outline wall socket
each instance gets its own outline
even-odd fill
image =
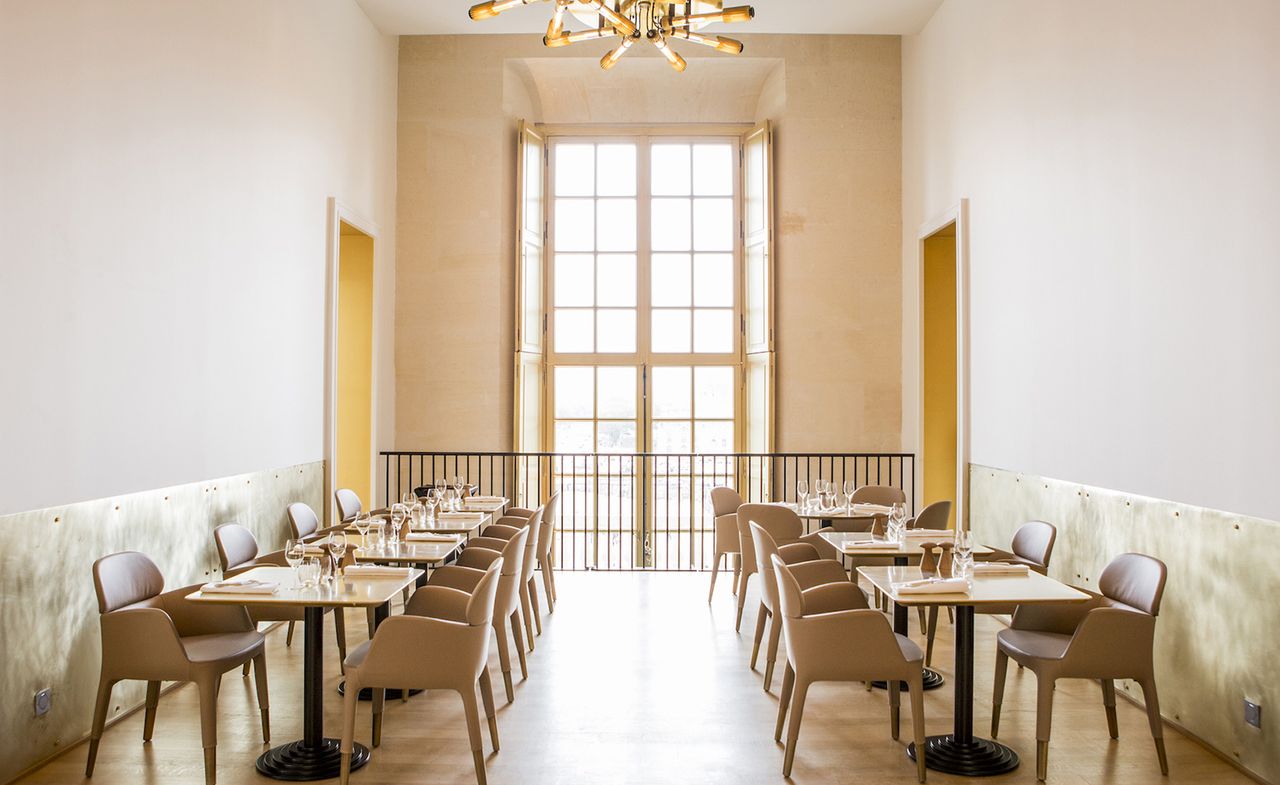
[[[1261,728],[1261,705],[1244,698],[1244,719],[1247,724],[1256,728]]]
[[[52,703],[52,692],[50,688],[45,688],[36,693],[33,700],[34,716],[39,717],[45,715],[50,711]]]

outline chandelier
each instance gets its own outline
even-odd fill
[[[489,0],[472,7],[469,13],[473,20],[491,18],[516,6],[553,2],[555,7],[543,42],[548,47],[560,47],[585,41],[616,38],[621,40],[599,61],[603,70],[611,69],[636,42],[642,39],[656,47],[676,71],[684,71],[688,63],[670,45],[671,40],[678,39],[710,47],[722,52],[739,55],[743,50],[742,42],[728,37],[702,34],[696,31],[709,24],[750,21],[755,15],[751,6],[724,7],[722,0]],[[566,13],[592,26],[589,30],[569,32],[564,27]]]

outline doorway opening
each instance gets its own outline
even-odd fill
[[[956,223],[952,221],[923,239],[921,319],[922,352],[921,371],[922,399],[922,424],[923,501],[926,505],[941,500],[954,500],[949,527],[955,526],[960,505],[958,494],[958,414],[957,249]]]
[[[373,343],[374,237],[344,221],[340,221],[337,271],[335,401],[334,410],[335,444],[332,473],[334,488],[351,488],[368,506],[372,501],[374,456],[373,451]]]

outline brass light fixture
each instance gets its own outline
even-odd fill
[[[706,46],[725,53],[738,54],[744,50],[742,42],[728,37],[702,34],[696,31],[709,24],[743,22],[754,18],[754,9],[749,6],[723,7],[723,0],[490,0],[471,7],[469,16],[474,20],[488,19],[517,6],[554,3],[553,15],[543,40],[547,47],[560,47],[584,41],[615,38],[620,39],[599,63],[604,70],[612,68],[638,40],[644,39],[658,49],[676,71],[684,71],[688,63],[670,44],[671,40],[678,39]],[[564,24],[567,13],[593,26],[588,30],[567,32]]]

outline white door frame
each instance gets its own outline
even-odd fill
[[[371,376],[370,470],[370,484],[371,494],[376,488],[376,452],[374,448],[377,438],[378,406],[377,364],[379,337],[376,315],[379,311],[377,277],[379,252],[381,247],[378,226],[334,197],[329,197],[328,204],[326,263],[324,394],[324,491],[325,497],[322,517],[327,525],[336,519],[336,504],[334,500],[336,484],[337,430],[338,305],[341,223],[346,223],[371,237],[374,243],[373,304],[372,346],[373,372]],[[375,506],[373,499],[362,500],[368,508]]]
[[[955,223],[956,327],[956,487],[954,496],[957,527],[969,528],[968,469],[970,460],[969,309],[969,249],[968,245],[969,223],[967,198],[963,198],[946,210],[921,224],[917,236],[917,344],[916,359],[918,371],[917,410],[917,441],[916,454],[924,458],[924,330],[925,240],[951,223]],[[923,499],[923,482],[917,485],[915,501],[918,509]]]

